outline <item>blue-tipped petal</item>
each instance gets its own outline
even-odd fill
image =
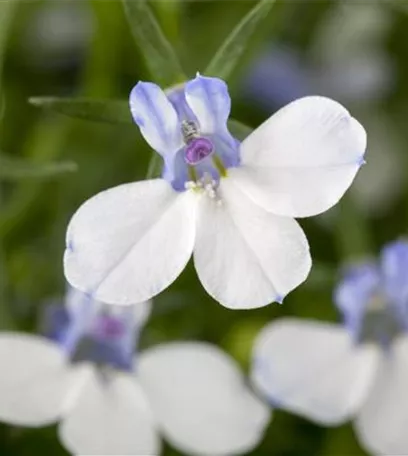
[[[132,90],[130,96],[130,107],[133,118],[135,122],[139,127],[141,132],[145,139],[154,150],[164,157],[169,156],[173,156],[183,145],[183,140],[178,116],[174,107],[160,87],[155,84],[147,82],[139,82]]]
[[[361,332],[364,318],[370,300],[380,291],[381,281],[380,274],[375,264],[369,263],[365,263],[349,268],[346,272],[343,278],[334,291],[334,302],[343,315],[345,323],[348,328],[353,335],[358,338]]]
[[[185,88],[185,96],[188,104],[195,115],[198,121],[202,135],[212,135],[217,132],[224,132],[227,128],[227,121],[230,113],[231,101],[226,83],[218,78],[205,77],[198,75],[196,78],[186,83]]]

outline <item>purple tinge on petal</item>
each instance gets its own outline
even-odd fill
[[[334,301],[343,316],[345,325],[355,339],[359,340],[367,308],[370,302],[377,294],[381,292],[381,280],[379,272],[376,265],[372,263],[364,263],[362,264],[353,266],[347,269],[342,279],[339,283],[334,292]]]
[[[404,240],[400,240],[387,244],[382,251],[381,256],[381,269],[384,286],[384,293],[398,317],[402,326],[408,331],[408,242]]]
[[[118,312],[112,312],[108,307],[107,311],[103,309],[93,320],[90,326],[79,341],[73,354],[73,362],[90,361],[98,364],[107,365],[119,369],[131,371],[133,367],[133,360],[137,333],[134,320],[134,313],[132,308],[129,309],[125,308]]]
[[[200,162],[213,153],[214,147],[211,141],[205,138],[195,138],[190,141],[187,145],[185,151],[185,159],[188,164],[194,165]]]
[[[403,302],[408,304],[408,242],[403,240],[399,240],[388,244],[383,249],[381,255],[381,270],[384,280],[385,290],[389,299],[394,302],[398,303]]]
[[[92,333],[95,337],[103,339],[115,339],[121,337],[125,333],[126,329],[126,325],[121,319],[111,315],[102,315],[96,319],[96,321]]]
[[[54,306],[47,311],[45,323],[45,335],[60,345],[72,362],[81,362],[85,361],[108,366],[118,369],[129,371],[133,370],[134,353],[138,331],[136,327],[135,315],[133,307],[117,309],[94,300],[88,295],[82,294],[75,300],[75,305],[70,307]]]

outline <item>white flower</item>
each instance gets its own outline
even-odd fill
[[[402,455],[408,454],[408,435],[406,431],[408,420],[408,400],[406,392],[408,381],[408,310],[406,306],[408,294],[408,242],[398,241],[387,246],[383,251],[380,264],[361,264],[350,269],[336,291],[335,300],[344,317],[344,325],[294,319],[284,319],[269,325],[262,330],[255,344],[252,379],[257,388],[275,405],[311,419],[317,423],[332,426],[354,418],[354,427],[363,446],[373,454]]]
[[[270,415],[268,409],[246,386],[235,362],[220,350],[210,344],[195,342],[182,342],[159,345],[137,354],[132,353],[134,340],[149,311],[148,303],[116,308],[93,302],[74,291],[68,299],[68,315],[53,311],[50,335],[53,339],[15,333],[0,333],[0,361],[2,368],[0,379],[0,420],[10,423],[25,426],[40,426],[59,421],[59,436],[64,446],[73,454],[106,455],[158,455],[161,451],[160,434],[185,454],[210,456],[240,454],[251,450],[260,440]]]
[[[335,205],[352,182],[363,160],[366,144],[366,135],[362,126],[337,102],[321,97],[308,97],[293,102],[271,117],[240,144],[229,133],[226,123],[230,112],[230,100],[226,84],[218,79],[198,76],[167,95],[157,86],[150,83],[138,83],[131,93],[131,108],[133,116],[145,138],[164,159],[163,178],[122,185],[98,194],[86,202],[73,217],[67,230],[67,247],[64,264],[66,277],[73,286],[106,302],[121,304],[144,301],[161,292],[177,278],[194,252],[194,264],[201,282],[208,293],[227,308],[257,308],[282,299],[289,292],[305,280],[312,266],[306,237],[293,217],[304,217],[320,213]]]

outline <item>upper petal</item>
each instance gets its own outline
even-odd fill
[[[257,129],[241,143],[241,153],[242,167],[230,171],[231,175],[236,176],[243,190],[260,205],[279,215],[298,217],[311,216],[325,211],[338,202],[352,182],[363,161],[363,157],[366,147],[366,134],[364,128],[338,103],[327,98],[314,96],[296,100],[280,110]]]
[[[138,377],[152,404],[154,412],[166,436],[172,444],[187,454],[213,456],[231,454],[240,454],[248,451],[258,444],[269,419],[269,412],[267,407],[251,393],[244,383],[243,378],[236,365],[227,355],[215,347],[204,343],[173,343],[155,347],[144,352],[139,359]]]
[[[188,104],[199,122],[201,133],[205,135],[210,135],[218,131],[224,131],[226,128],[226,124],[230,113],[231,103],[227,85],[224,81],[218,78],[198,76],[185,84],[185,96]]]
[[[75,404],[60,425],[59,434],[61,441],[72,454],[92,455],[159,455],[160,443],[155,423],[145,396],[140,387],[132,376],[118,372],[91,370],[89,376],[77,397]]]
[[[376,264],[370,263],[363,263],[352,266],[346,270],[344,276],[337,286],[334,291],[334,301],[337,306],[343,315],[346,325],[356,339],[357,340],[361,334],[363,328],[364,318],[368,309],[370,302],[380,290],[381,282],[381,276]]]
[[[384,279],[385,291],[390,300],[395,304],[401,304],[407,313],[406,305],[408,298],[408,242],[404,240],[399,240],[394,242],[387,244],[381,252],[381,271]]]
[[[69,224],[67,234],[67,248],[64,259],[65,273],[68,281],[75,287],[85,292],[92,293],[95,299],[115,304],[130,304],[147,300],[159,293],[174,281],[184,268],[192,252],[195,234],[195,209],[193,196],[189,192],[177,193],[163,180],[158,179],[122,185],[100,193],[84,203],[74,215]]]
[[[252,379],[257,388],[276,405],[323,424],[332,425],[345,421],[358,410],[369,393],[378,359],[378,355],[375,349],[355,345],[346,331],[337,325],[287,319],[266,326],[257,338],[254,348],[254,360]]]
[[[139,127],[142,134],[151,147],[163,156],[173,156],[183,145],[183,141],[182,134],[177,113],[173,106],[159,86],[149,82],[139,82],[131,91],[129,102],[132,115],[135,122]]]
[[[256,205],[237,187],[232,179],[222,179],[218,192],[221,202],[204,197],[199,206],[197,226],[197,237],[194,249],[194,260],[198,275],[206,291],[224,306],[237,309],[262,307],[275,300],[280,302],[285,295],[305,280],[311,267],[311,261],[307,239],[296,221],[290,218],[275,216]]]
[[[31,426],[40,426],[49,424],[55,421],[60,417],[70,392],[78,382],[78,373],[68,363],[62,351],[57,345],[44,338],[16,333],[1,333],[0,338],[0,363],[1,367],[0,380],[0,420],[16,425]]]
[[[363,445],[373,454],[390,455],[403,455],[408,454],[408,436],[406,428],[408,420],[407,387],[408,381],[408,338],[404,335],[396,341],[389,352],[385,354],[382,362],[378,369],[376,379],[367,401],[359,414],[355,423],[356,429]]]

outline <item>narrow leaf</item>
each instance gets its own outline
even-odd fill
[[[277,0],[260,0],[237,25],[226,39],[213,58],[204,72],[205,75],[218,77],[227,80],[237,65],[247,49],[249,42],[257,30],[260,24],[266,17]]]
[[[146,0],[123,0],[124,7],[133,36],[137,46],[144,57],[147,66],[154,80],[158,83],[167,87],[186,80],[185,76],[177,56],[171,44],[163,32],[154,14]]]
[[[73,172],[77,170],[77,166],[74,162],[68,161],[45,163],[38,163],[20,158],[15,158],[4,154],[0,154],[0,180],[17,180],[25,178],[46,178],[69,172]]]
[[[43,97],[35,97],[28,99],[30,103],[36,106],[46,108],[67,116],[77,118],[100,122],[116,124],[132,124],[132,120],[129,106],[127,101],[111,100],[97,100],[82,98],[65,98]]]

